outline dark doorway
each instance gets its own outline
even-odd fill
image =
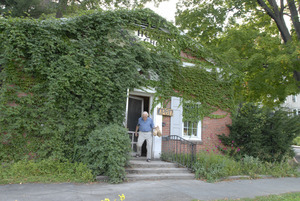
[[[128,107],[127,122],[127,126],[128,130],[133,132],[135,131],[138,120],[140,118],[143,111],[147,111],[149,114],[149,97],[139,96],[130,96],[129,98]],[[133,147],[133,153],[137,152],[136,144],[137,140],[137,137],[136,137],[133,135],[130,137],[135,139],[132,139],[133,144],[132,149]],[[147,151],[146,148],[146,141],[145,141],[142,146],[141,153],[142,156],[146,156]]]
[[[142,98],[136,97],[129,97],[128,111],[127,122],[127,127],[129,130],[130,131],[135,131],[138,120],[138,118],[140,118],[144,108],[144,101]]]

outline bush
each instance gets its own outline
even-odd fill
[[[88,167],[92,169],[95,175],[104,175],[109,176],[110,183],[118,183],[122,181],[125,177],[125,167],[128,163],[129,159],[129,153],[131,150],[131,143],[125,128],[115,124],[111,124],[105,127],[97,129],[92,132],[89,138],[89,140],[85,148],[85,152],[83,161],[88,164]]]
[[[271,109],[261,108],[252,104],[245,104],[240,109],[237,115],[232,120],[232,126],[229,125],[230,131],[229,136],[219,135],[219,138],[225,146],[229,146],[235,149],[232,150],[240,150],[238,152],[235,151],[230,153],[238,159],[245,155],[253,156],[255,158],[259,158],[260,160],[272,162],[273,161],[281,161],[287,157],[291,157],[294,153],[291,147],[293,139],[300,134],[300,123],[299,116],[289,116],[287,112],[280,109],[274,112]],[[231,150],[233,149],[226,149]]]
[[[256,178],[260,175],[265,175],[277,177],[294,176],[300,176],[296,166],[285,161],[277,162],[265,162],[255,157],[246,155],[242,156],[240,160],[237,160],[227,155],[218,154],[213,152],[202,151],[197,153],[195,159],[192,164],[192,169],[197,179],[204,179],[211,182],[224,178],[231,176],[248,176],[251,178]],[[161,155],[163,160],[179,162],[180,158],[189,158],[189,154],[185,155],[181,155],[169,153]],[[189,163],[183,160],[185,166],[188,167]]]
[[[296,137],[293,141],[293,145],[295,145],[300,146],[300,136],[298,137]]]
[[[232,159],[227,156],[221,155],[220,155],[213,153],[200,152],[197,154],[197,158],[193,166],[193,171],[195,172],[196,178],[199,178],[206,179],[209,181],[214,181],[223,177],[239,174],[240,170],[238,163]]]
[[[32,160],[22,160],[15,163],[5,164],[0,165],[0,184],[22,183],[35,182],[41,182],[45,183],[56,182],[89,182],[94,180],[94,176],[92,175],[92,171],[85,165],[82,163],[72,163],[67,161],[63,162],[48,159],[46,160],[42,160],[37,162]]]

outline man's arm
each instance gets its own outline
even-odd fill
[[[135,134],[136,138],[138,135],[138,133],[137,132],[139,128],[138,124],[136,127]]]

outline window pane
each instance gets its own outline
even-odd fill
[[[192,129],[190,127],[188,130],[188,135],[191,136],[192,134]]]
[[[187,128],[184,128],[184,135],[185,135],[189,134],[186,132],[188,132]]]

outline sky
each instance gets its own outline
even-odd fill
[[[161,2],[158,7],[155,7],[153,2],[147,3],[145,7],[148,8],[149,8],[155,12],[169,21],[174,23],[175,21],[176,3],[179,1],[177,0],[167,0],[169,1]]]

